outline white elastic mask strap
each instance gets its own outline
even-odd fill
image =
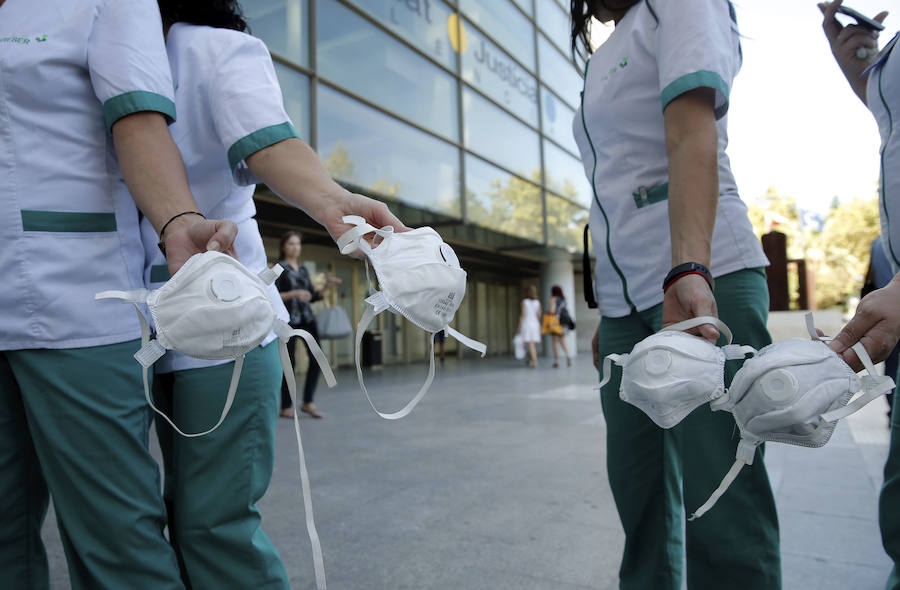
[[[370,225],[363,217],[352,215],[342,217],[342,222],[356,226],[337,238],[336,242],[342,254],[350,254],[358,248],[362,248],[364,240],[361,238],[369,233],[374,232],[386,239],[393,234],[393,227],[387,226],[380,229]]]
[[[893,379],[887,376],[870,376],[862,376],[863,391],[862,395],[857,396],[852,402],[843,407],[822,414],[820,418],[826,422],[833,422],[846,417],[861,409],[870,402],[877,398],[890,392],[895,386]]]
[[[687,521],[692,521],[701,517],[713,507],[721,496],[725,493],[730,486],[735,480],[746,463],[738,458],[734,463],[729,471],[723,479],[720,485],[713,493],[708,500],[689,517]]]
[[[601,388],[611,379],[612,373],[612,363],[622,366],[624,359],[629,355],[610,354],[605,357],[603,363],[603,378],[600,383],[599,387]]]
[[[134,356],[141,363],[143,383],[146,401],[156,414],[163,418],[178,434],[188,438],[204,436],[216,430],[224,421],[233,403],[238,385],[244,359],[243,355],[235,359],[232,375],[225,403],[219,419],[212,427],[205,431],[197,433],[186,433],[179,429],[169,417],[154,405],[150,391],[148,374],[153,361],[157,360],[161,355],[153,352],[153,342],[164,353],[165,349],[155,341],[149,340],[150,329],[144,316],[134,303],[141,326],[142,338],[142,347]],[[147,354],[151,354],[157,358],[152,357],[147,358]],[[146,362],[152,358],[151,362]]]
[[[434,338],[430,338],[429,365],[429,370],[426,380],[415,396],[399,411],[392,413],[383,413],[376,408],[365,385],[360,362],[361,341],[364,333],[378,313],[371,303],[367,300],[366,308],[359,322],[356,333],[355,350],[356,366],[359,383],[372,409],[383,419],[392,420],[400,419],[408,415],[421,400],[429,389],[433,381],[435,373],[434,354]]]
[[[302,442],[296,391],[296,382],[293,369],[286,345],[291,336],[300,336],[308,345],[313,357],[310,361],[318,363],[330,388],[335,384],[334,376],[329,364],[311,334],[303,330],[297,330],[277,329],[287,324],[280,324],[276,327],[279,337],[279,350],[286,384],[293,404],[295,408],[294,417],[294,423],[300,469],[301,489],[304,507],[306,526],[312,549],[317,590],[326,590],[324,559],[320,541],[315,524],[311,496],[309,477]]]
[[[480,353],[481,357],[484,357],[486,353],[486,345],[480,342],[463,335],[448,325],[443,328],[445,332],[467,347]]]
[[[149,380],[149,371],[154,362],[165,353],[165,349],[155,340],[150,341],[150,328],[137,303],[146,301],[149,291],[145,289],[136,289],[125,291],[106,291],[95,294],[95,300],[116,299],[132,303],[138,317],[141,329],[141,349],[133,356],[142,366],[142,375],[145,398],[148,404],[156,414],[163,418],[173,429],[181,435],[189,438],[203,436],[216,430],[223,422],[233,403],[237,388],[243,363],[243,355],[235,360],[235,364],[225,403],[219,419],[214,426],[205,431],[197,433],[185,433],[176,426],[169,417],[155,406],[150,393]]]
[[[706,324],[713,324],[726,338],[727,344],[731,344],[733,339],[731,331],[726,324],[716,317],[708,316],[700,316],[664,327],[659,331],[685,331]]]
[[[736,460],[724,478],[719,486],[712,494],[709,499],[688,518],[689,522],[701,517],[713,507],[736,479],[744,465],[752,464],[757,445],[742,439],[739,444],[736,455]]]

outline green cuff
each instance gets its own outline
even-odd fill
[[[230,170],[234,171],[240,162],[252,154],[264,148],[284,140],[294,137],[299,138],[300,136],[289,121],[259,129],[236,141],[228,150],[228,158]]]
[[[137,112],[148,111],[155,111],[165,115],[170,122],[174,122],[176,118],[175,105],[173,101],[159,94],[145,91],[131,91],[111,98],[102,105],[108,133],[111,132],[112,125],[121,118]]]
[[[667,200],[668,198],[668,183],[664,183],[651,188],[641,187],[632,194],[637,208],[642,208],[648,205]]]
[[[663,111],[670,102],[684,93],[697,88],[706,87],[714,89],[721,93],[725,100],[723,105],[716,107],[715,114],[717,119],[721,118],[727,112],[730,89],[721,76],[716,72],[705,70],[700,70],[683,76],[672,82],[663,89],[661,96]]]

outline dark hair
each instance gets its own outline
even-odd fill
[[[297,231],[290,230],[284,233],[280,239],[279,250],[279,256],[281,260],[285,260],[284,247],[288,240],[293,237],[297,237],[302,244],[302,234]]]
[[[578,56],[585,60],[591,52],[590,43],[590,21],[597,8],[601,6],[610,10],[627,10],[643,0],[603,0],[570,0],[571,40],[571,48],[573,60]],[[732,1],[728,0],[729,14],[733,23],[737,23],[735,10]],[[658,23],[658,18],[652,4],[646,0],[648,8]],[[583,54],[580,49],[584,50]]]
[[[625,10],[629,9],[642,0],[612,0],[611,5],[609,0],[570,0],[571,40],[571,47],[573,60],[579,55],[582,59],[587,59],[587,55],[591,53],[590,46],[590,22],[593,15],[600,6],[612,10]],[[584,53],[582,53],[578,46],[580,40]],[[655,13],[649,4],[648,5],[655,18]]]
[[[238,0],[158,0],[159,9],[165,26],[180,22],[198,25],[229,29],[248,33],[249,28],[245,20]]]
[[[551,295],[554,297],[558,297],[556,298],[565,300],[565,297],[561,288],[559,285],[554,285],[551,289]]]

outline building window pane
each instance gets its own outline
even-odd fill
[[[401,37],[449,69],[456,71],[456,53],[454,48],[459,46],[451,37],[456,35],[455,31],[451,33],[451,28],[455,29],[454,11],[441,0],[384,1],[386,0],[349,0]]]
[[[320,85],[318,92],[318,151],[333,177],[381,195],[398,199],[409,204],[456,217],[460,217],[459,157],[457,148],[358,102],[333,89]]]
[[[265,41],[271,51],[301,66],[309,67],[308,49],[309,36],[307,0],[243,0],[241,4],[247,21],[254,35]]]
[[[590,206],[592,198],[592,190],[586,176],[582,162],[548,141],[544,140],[544,146],[545,178],[547,187],[551,190],[586,207]]]
[[[460,0],[460,9],[475,23],[529,69],[533,71],[535,66],[533,28],[531,22],[507,0]]]
[[[537,14],[536,21],[538,25],[546,34],[549,39],[567,55],[570,51],[570,45],[569,41],[571,33],[570,22],[570,16],[559,5],[555,0],[536,0],[536,8]]]
[[[542,118],[544,134],[550,137],[564,147],[570,150],[574,154],[578,154],[579,150],[573,136],[573,121],[576,111],[558,98],[545,87],[541,85]]]
[[[464,142],[465,146],[517,173],[536,181],[540,179],[540,159],[538,134],[470,89],[466,88],[463,95],[464,115]]]
[[[462,56],[462,78],[537,128],[537,80],[514,61],[495,44],[490,41],[473,28],[468,28],[467,49]]]
[[[276,62],[275,69],[283,96],[285,109],[293,124],[302,138],[309,143],[310,136],[310,116],[309,83],[308,77],[288,67]]]
[[[532,0],[513,0],[524,12],[530,16],[533,14],[532,4]]]
[[[541,191],[538,186],[512,175],[473,156],[466,154],[466,208],[469,222],[503,233],[520,237],[539,243],[543,243],[543,215]]]
[[[367,99],[454,140],[458,139],[456,79],[434,65],[335,0],[318,0],[316,7],[318,28],[317,51],[317,64],[320,75]]]
[[[577,252],[582,246],[584,226],[588,223],[589,211],[556,196],[547,194],[547,211],[548,245],[565,248],[571,252]]]
[[[551,88],[573,107],[578,105],[580,93],[583,87],[583,79],[572,62],[567,59],[542,35],[539,35],[538,48],[542,81]]]

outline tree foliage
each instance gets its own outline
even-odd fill
[[[779,194],[773,186],[767,192],[748,207],[751,222],[758,237],[772,230],[784,233],[787,237],[788,259],[805,259],[815,278],[815,299],[819,309],[844,305],[850,297],[858,295],[869,261],[870,244],[880,232],[879,215],[877,201],[873,199],[855,199],[844,202],[834,199],[821,227],[805,223],[803,214],[793,197]],[[796,277],[792,277],[792,286],[796,286]]]

